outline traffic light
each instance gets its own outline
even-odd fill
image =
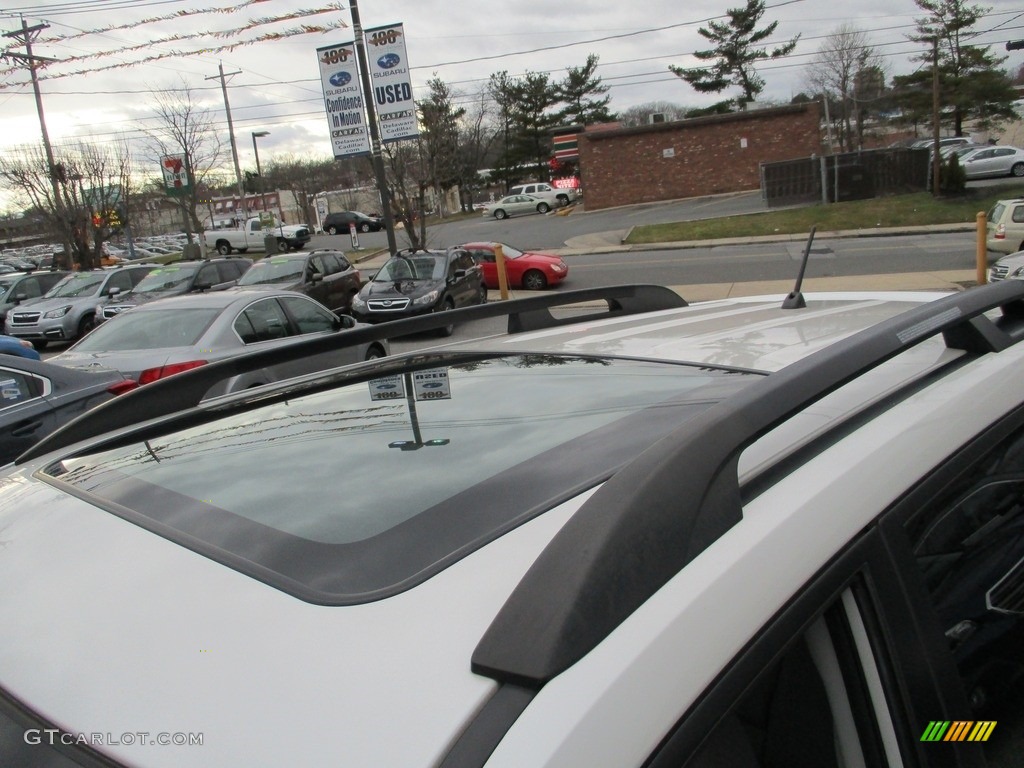
[[[1005,44],[1006,50],[1019,50],[1024,49],[1024,40],[1017,40],[1015,41],[1009,41]]]

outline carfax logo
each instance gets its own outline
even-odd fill
[[[939,741],[954,742],[981,742],[988,741],[998,721],[930,721],[921,737],[921,741],[935,742]]]

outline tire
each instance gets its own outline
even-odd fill
[[[364,222],[360,225],[359,230],[364,233],[366,233],[370,232],[371,228],[369,224]]]
[[[372,345],[368,349],[364,360],[372,360],[382,358],[386,356],[384,350],[380,347],[376,345]]]
[[[1020,162],[1013,165],[1011,169],[1011,176],[1021,178],[1019,177],[1024,177],[1024,162]]]
[[[560,207],[565,207],[569,205],[569,201],[568,196],[564,195],[560,195],[556,198]]]
[[[452,336],[454,329],[454,324],[450,324],[436,330],[437,337],[445,338]],[[448,311],[454,309],[454,304],[450,298],[447,298],[440,307],[435,307],[434,312],[439,312]]]
[[[78,327],[77,340],[88,334],[95,326],[95,316],[92,314],[88,314],[81,319]]]
[[[289,243],[283,238],[277,240],[278,250],[283,253],[288,253],[291,249]]]
[[[550,206],[546,203],[543,202],[537,205],[537,211],[542,214],[545,214],[550,211]]]
[[[228,242],[223,240],[216,243],[216,249],[218,253],[223,256],[227,256],[232,252],[232,248]]]
[[[327,228],[327,233],[331,235],[334,235],[338,234],[338,230],[336,226],[331,226]]]
[[[545,275],[538,270],[532,269],[524,273],[522,279],[522,287],[527,290],[544,290],[547,286],[547,280]]]
[[[495,210],[493,215],[495,219],[500,220],[507,218],[507,213],[502,209]]]

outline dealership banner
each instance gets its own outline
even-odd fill
[[[364,100],[357,67],[355,46],[354,42],[317,48],[317,54],[333,151],[336,159],[370,154],[371,147]]]
[[[386,143],[418,137],[418,123],[415,104],[413,99],[410,68],[408,64],[403,25],[397,24],[368,30],[364,32],[370,78],[381,141]]]

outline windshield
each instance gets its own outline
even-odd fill
[[[424,254],[410,256],[395,256],[385,263],[373,278],[373,282],[395,282],[403,280],[440,280],[444,278],[445,258]]]
[[[156,310],[143,312],[133,311],[99,326],[77,343],[72,349],[77,352],[105,352],[170,348],[195,345],[219,313],[220,309],[194,308],[176,308],[172,310]]]
[[[237,283],[240,286],[258,284],[281,283],[289,283],[301,281],[305,263],[305,259],[276,258],[272,257],[253,264]]]
[[[135,287],[132,292],[137,294],[170,292],[177,290],[187,290],[193,276],[199,268],[196,264],[187,266],[168,266],[155,269],[147,274]]]
[[[91,295],[99,291],[106,278],[108,273],[102,272],[83,272],[69,275],[64,278],[45,294],[45,298],[72,297],[78,297]]]
[[[502,251],[505,258],[510,259],[516,259],[524,255],[523,252],[507,244],[503,244]]]
[[[12,279],[5,280],[0,278],[0,301],[5,300],[7,296],[16,281]]]

